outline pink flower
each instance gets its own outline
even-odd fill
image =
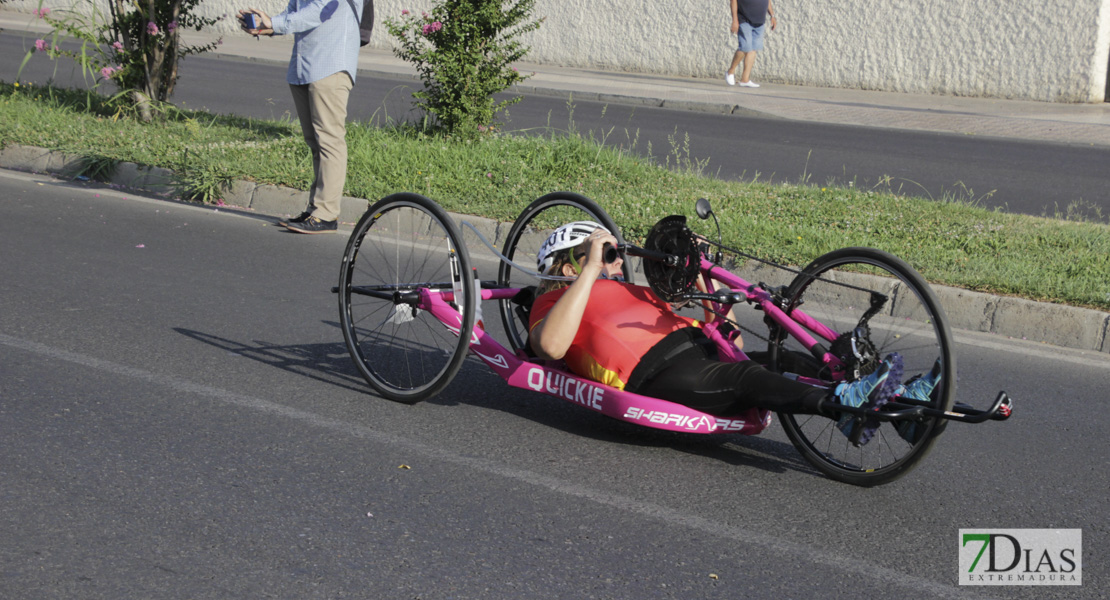
[[[171,33],[175,31],[178,27],[178,23],[175,21],[171,21],[167,26],[167,31]]]
[[[47,51],[49,48],[49,44],[43,39],[39,39],[35,41],[34,47],[38,51]]]
[[[408,15],[410,11],[406,9],[404,9],[401,11],[401,15],[403,16]]]
[[[49,8],[44,8],[40,9],[33,10],[34,15],[41,19],[48,15],[52,9]]]
[[[115,73],[121,70],[119,67],[109,66],[104,66],[100,71],[101,76],[106,79],[110,79]]]
[[[114,41],[116,42],[113,42],[112,46],[117,52],[123,50],[123,45],[118,41]]]
[[[147,29],[148,34],[152,35],[156,35],[159,31],[158,26],[152,21],[148,22]]]
[[[424,35],[440,31],[442,28],[442,23],[437,21],[430,24],[427,24],[422,27],[422,31]]]

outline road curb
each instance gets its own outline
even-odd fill
[[[582,101],[669,109],[770,119],[783,119],[787,117],[733,103],[706,101],[667,99],[605,92],[568,90],[555,87],[521,83],[509,87],[504,93],[559,98],[569,102]],[[371,66],[360,65],[357,71],[358,75],[372,77],[376,76],[413,82],[419,84],[421,80],[417,75],[386,68],[375,68]],[[212,58],[223,60],[252,62],[281,66],[287,65],[289,61],[261,57],[247,56],[215,50],[208,55]]]
[[[946,286],[932,285],[954,329],[986,333],[1080,350],[1110,353],[1110,313],[1097,310],[995,295]],[[299,214],[307,204],[307,191],[247,181],[235,181],[223,199],[224,204],[249,210],[254,213],[278,218]],[[35,147],[12,144],[0,149],[0,168],[72,178],[80,172],[85,160],[82,156]],[[171,170],[125,162],[118,164],[108,184],[148,193],[167,200],[176,189],[176,176]],[[506,224],[479,216],[449,213],[457,222],[468,221],[496,245]],[[340,221],[355,224],[369,206],[370,200],[345,196]],[[474,233],[464,230],[464,237]],[[757,282],[758,276],[753,274],[751,278]]]

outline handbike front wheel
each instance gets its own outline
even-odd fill
[[[816,368],[810,353],[782,330],[774,326],[770,340],[771,368],[778,372],[794,372],[824,380],[831,386],[840,381],[852,381],[873,372],[887,355],[896,351],[903,357],[905,378],[928,373],[939,358],[943,374],[928,403],[929,408],[951,410],[956,394],[956,360],[948,320],[933,291],[921,275],[903,261],[886,252],[869,248],[846,248],[818,257],[799,274],[784,293],[786,313],[801,311],[832,329],[840,337],[824,345],[847,366],[846,373],[833,373],[827,368]],[[811,464],[833,479],[856,485],[871,486],[893,481],[910,470],[927,454],[947,422],[941,417],[911,422],[883,422],[870,442],[860,447],[853,446],[832,420],[823,416],[780,414],[781,423],[789,438]],[[803,365],[808,362],[812,370],[808,373]]]
[[[589,198],[572,192],[555,192],[540,197],[523,210],[512,226],[504,244],[503,254],[512,261],[531,270],[537,270],[537,258],[540,247],[554,229],[564,224],[577,221],[593,221],[605,226],[621,244],[623,240],[617,225],[601,207]],[[524,315],[528,309],[522,309],[522,314],[518,314],[519,304],[511,300],[500,300],[499,307],[502,321],[513,351],[527,350],[528,328]],[[540,285],[540,280],[502,261],[498,273],[499,286],[521,289]],[[626,281],[632,282],[632,268],[627,259],[621,267]]]
[[[442,208],[426,197],[409,193],[400,193],[386,197],[369,208],[355,227],[344,253],[339,285],[340,320],[347,347],[360,373],[377,392],[388,399],[405,403],[415,403],[433,396],[444,388],[458,371],[466,357],[470,335],[458,335],[428,311],[418,306],[419,294],[424,291],[451,291],[454,279],[460,275],[463,292],[461,332],[472,331],[475,314],[475,290],[469,258],[456,225]]]

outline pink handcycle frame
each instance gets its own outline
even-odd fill
[[[670,431],[707,434],[721,433],[758,434],[771,424],[771,411],[752,408],[730,417],[711,415],[680,404],[625,391],[574,375],[561,367],[561,361],[538,361],[510,351],[484,330],[476,326],[471,333],[469,350],[484,362],[511,386],[542,393],[565,400],[616,419],[648,427]],[[776,305],[768,292],[721,268],[702,257],[701,270],[712,293],[712,281],[718,281],[728,288],[745,294],[750,301],[761,305],[765,313],[808,349],[819,343],[809,332],[831,342],[839,335],[800,310],[794,310],[789,316]],[[429,312],[457,335],[461,326],[462,316],[450,303],[455,298],[452,290],[432,290],[425,288],[420,290],[421,299],[418,307]],[[704,332],[717,346],[720,359],[726,362],[746,360],[747,356],[726,339],[718,329],[721,319],[703,325]],[[481,289],[481,300],[509,300],[519,293],[519,289]],[[840,361],[827,352],[823,360],[836,373],[842,372]],[[828,386],[828,381],[799,379],[815,385]]]

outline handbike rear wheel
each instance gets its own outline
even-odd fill
[[[383,397],[402,403],[415,403],[435,395],[451,381],[466,358],[470,335],[459,335],[427,311],[417,307],[416,296],[423,290],[451,290],[454,275],[460,275],[463,292],[461,331],[471,332],[475,316],[475,288],[468,255],[457,227],[444,210],[428,198],[412,193],[400,193],[386,197],[370,207],[357,224],[348,242],[343,258],[339,284],[340,321],[347,347],[361,375]]]
[[[930,400],[929,408],[951,410],[956,394],[956,361],[948,320],[933,291],[921,275],[903,261],[883,251],[867,248],[846,248],[818,257],[795,278],[784,294],[786,313],[801,310],[843,335],[838,341],[824,346],[850,366],[846,375],[835,375],[822,368],[805,374],[827,380],[832,387],[838,380],[851,381],[872,372],[886,355],[896,351],[903,356],[905,377],[928,373],[939,358],[943,375]],[[943,418],[930,418],[913,424],[918,429],[901,436],[895,422],[883,423],[869,443],[855,448],[836,426],[836,421],[822,416],[780,414],[781,423],[789,438],[808,461],[828,477],[854,485],[873,486],[893,481],[908,472],[928,453],[947,423]],[[773,327],[770,339],[771,368],[777,372],[806,370],[797,366],[810,360],[809,353],[778,327]],[[874,307],[875,315],[866,321],[866,335],[852,336],[865,313]]]
[[[512,226],[504,244],[503,254],[512,261],[531,270],[536,270],[538,250],[552,230],[561,225],[576,221],[593,221],[599,223],[613,233],[619,243],[624,243],[619,228],[606,212],[595,202],[584,196],[570,192],[553,192],[537,199],[524,209]],[[513,351],[527,350],[528,329],[526,323],[516,313],[517,304],[510,300],[500,300],[499,307],[502,321]],[[540,285],[540,280],[502,261],[498,273],[498,285],[511,288],[524,288]],[[632,282],[632,267],[626,259],[622,268],[626,281]]]

